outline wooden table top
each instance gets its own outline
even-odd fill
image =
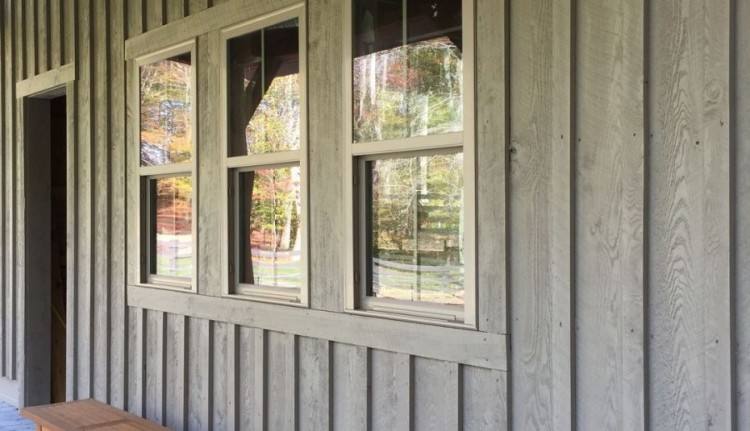
[[[168,430],[166,428],[131,414],[94,400],[77,401],[24,408],[21,412],[22,416],[36,423],[43,431],[74,431],[97,430],[134,431],[159,431]]]

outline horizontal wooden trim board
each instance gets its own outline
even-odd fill
[[[376,317],[324,311],[201,295],[135,286],[128,286],[128,305],[153,310],[281,332],[408,354],[503,371],[507,371],[507,335],[490,334],[473,330],[449,328],[432,325],[399,321]]]
[[[161,26],[153,30],[128,39],[125,45],[125,59],[132,59],[154,52],[154,41],[159,41],[160,47],[173,45],[191,39],[195,38],[208,32],[230,27],[247,20],[262,17],[269,14],[300,3],[296,0],[264,0],[251,2],[238,8],[236,2],[229,2],[214,6],[180,20]]]
[[[76,72],[74,64],[70,63],[60,67],[40,74],[16,83],[16,98],[21,98],[41,93],[63,86],[63,85],[76,79]]]

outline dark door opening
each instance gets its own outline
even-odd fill
[[[26,98],[24,108],[24,140],[25,252],[24,359],[24,406],[66,401],[66,327],[67,269],[67,138],[66,127],[67,123],[66,98],[58,93],[46,96]]]
[[[66,120],[66,97],[58,97],[50,101],[51,126],[50,130],[51,166],[51,235],[50,239],[51,281],[51,339],[51,402],[65,402],[66,390],[65,378],[66,374],[66,307],[67,291],[66,287],[67,271],[66,261],[67,257],[66,240],[67,221],[66,214],[67,190],[66,179]]]

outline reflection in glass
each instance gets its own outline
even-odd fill
[[[192,277],[192,181],[190,176],[177,176],[157,178],[149,180],[151,201],[151,212],[150,216],[151,224],[150,240],[151,244],[151,274],[174,277]]]
[[[187,162],[191,157],[191,54],[185,54],[141,66],[140,71],[140,121],[141,165],[148,166]]]
[[[239,156],[300,149],[300,93],[299,70],[299,24],[297,18],[228,40],[228,100],[229,156]]]
[[[367,230],[366,245],[367,271],[367,294],[372,297],[446,304],[463,304],[464,286],[463,225],[463,155],[458,153],[373,160],[365,162],[365,203]]]
[[[240,239],[239,256],[239,283],[271,287],[300,288],[302,283],[301,260],[301,221],[300,168],[295,166],[267,169],[239,173],[239,234]]]
[[[462,53],[461,0],[355,0],[354,20],[353,103],[353,142],[369,142],[462,131],[463,117],[463,68]]]

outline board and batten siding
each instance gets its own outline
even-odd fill
[[[68,398],[93,397],[180,430],[324,430],[707,430],[750,429],[750,2],[743,0],[476,0],[478,329],[473,332],[340,314],[344,306],[343,185],[339,172],[343,155],[343,0],[307,0],[311,308],[303,309],[220,299],[219,193],[214,193],[221,163],[218,140],[218,28],[296,3],[292,0],[3,0],[0,9],[0,377],[0,389],[18,381],[23,339],[20,326],[24,274],[34,263],[23,261],[23,144],[17,89],[52,70],[71,67],[77,77],[67,104],[75,116],[68,132],[74,145],[69,148],[69,212],[73,221],[69,233]],[[137,250],[126,247],[134,215],[130,141],[135,135],[127,59],[153,45],[175,43],[194,36],[198,45],[198,295],[127,287]]]

